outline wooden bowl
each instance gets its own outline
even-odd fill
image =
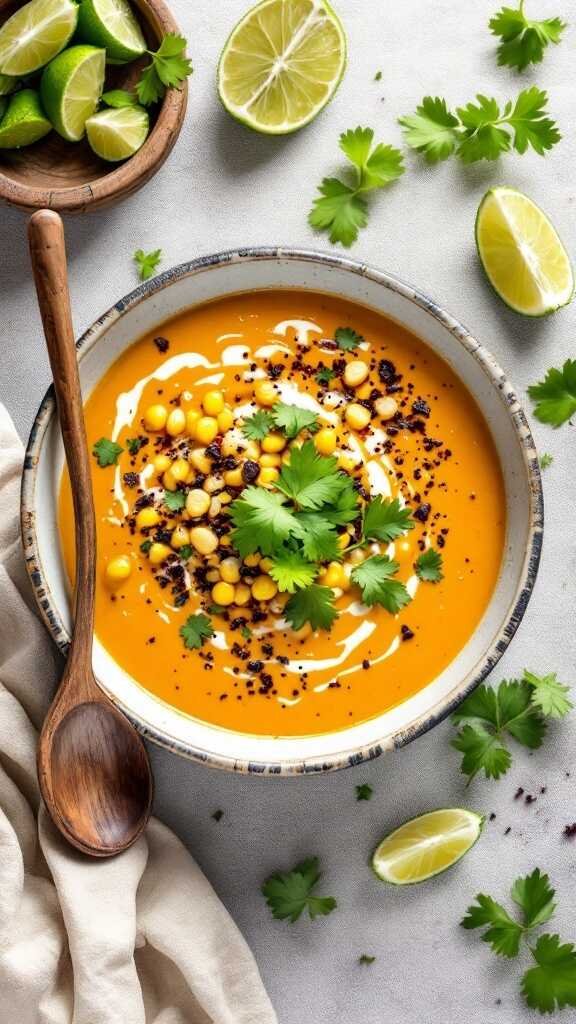
[[[119,164],[107,163],[95,155],[86,140],[70,144],[54,131],[37,143],[19,150],[0,150],[0,200],[28,212],[45,207],[62,212],[75,213],[111,204],[134,193],[152,177],[165,161],[176,142],[185,114],[187,102],[187,85],[185,81],[181,88],[167,90],[164,100],[150,109],[151,131],[143,146],[134,156]],[[157,48],[162,37],[169,32],[180,32],[165,0],[131,0],[150,48]],[[107,65],[105,89],[133,87],[149,58],[145,57],[124,66]],[[22,4],[22,0],[0,0],[0,25]]]

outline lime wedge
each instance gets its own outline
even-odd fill
[[[139,24],[126,0],[82,0],[80,7],[77,38],[82,41],[106,49],[108,60],[115,62],[126,62],[134,60],[146,51],[146,41]]]
[[[19,88],[21,83],[19,79],[11,76],[0,74],[0,96],[5,96],[11,94]]]
[[[0,73],[17,77],[33,73],[46,64],[66,46],[76,27],[78,16],[78,5],[72,0],[33,0],[18,9],[0,28]]]
[[[574,275],[569,256],[552,224],[540,208],[525,195],[511,188],[497,187],[488,191],[481,202],[476,219],[476,242],[480,259],[489,281],[498,295],[511,309],[526,316],[535,317],[547,315],[570,302],[574,292]]]
[[[61,136],[70,141],[79,141],[85,133],[85,122],[94,113],[103,90],[105,67],[105,50],[86,45],[79,45],[67,49],[52,61],[44,71],[41,79],[40,90],[43,105],[55,129]]]
[[[248,12],[231,33],[220,58],[218,73],[218,88],[223,105],[232,116],[259,132],[271,134],[283,134],[295,131],[312,120],[333,96],[342,78],[346,62],[346,40],[340,21],[326,0],[265,0]]]
[[[436,810],[412,819],[383,839],[374,852],[371,863],[374,871],[380,879],[398,885],[405,885],[424,881],[446,870],[463,857],[479,838],[483,825],[483,817],[474,812],[460,808]]]
[[[39,140],[51,131],[52,125],[43,112],[38,93],[31,89],[26,89],[14,94],[10,99],[8,108],[0,124],[0,149],[13,148],[18,148],[29,145]]]
[[[138,151],[145,141],[149,131],[149,119],[147,111],[141,106],[134,105],[122,108],[103,110],[91,116],[86,123],[88,141],[93,151],[104,160],[111,162],[117,162],[128,158]]]

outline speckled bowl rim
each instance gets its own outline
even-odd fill
[[[537,450],[525,415],[513,388],[495,359],[470,333],[464,326],[425,294],[393,275],[347,257],[306,249],[279,246],[243,248],[200,257],[177,266],[144,283],[114,304],[86,330],[76,344],[81,355],[101,339],[112,324],[128,311],[180,279],[235,262],[288,261],[307,262],[345,270],[395,292],[433,317],[454,337],[481,366],[506,407],[522,451],[530,502],[526,551],[520,579],[505,622],[493,638],[485,653],[454,690],[403,728],[369,745],[346,749],[346,729],[342,730],[343,750],[321,761],[315,758],[263,762],[239,760],[209,751],[179,740],[138,717],[100,682],[102,687],[144,737],[173,752],[199,763],[230,771],[278,776],[308,774],[336,770],[373,760],[386,750],[400,748],[443,721],[492,670],[505,652],[521,622],[536,581],[541,555],[544,519],[544,502]],[[34,497],[38,463],[46,430],[56,410],[54,392],[51,386],[44,396],[33,424],[26,449],[21,492],[21,525],[26,565],[40,612],[57,646],[66,654],[70,639],[51,594],[41,560],[35,528]]]

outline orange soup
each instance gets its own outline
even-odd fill
[[[109,654],[141,685],[182,712],[218,726],[253,734],[292,736],[338,730],[380,714],[426,686],[455,658],[478,625],[493,592],[501,562],[505,533],[505,500],[501,468],[489,430],[474,400],[447,365],[409,332],[370,310],[332,297],[297,291],[267,291],[235,296],[190,310],[134,344],[112,365],[86,402],[86,424],[91,449],[98,536],[96,633]],[[64,477],[60,503],[61,538],[68,571],[73,572],[73,516],[68,480]]]

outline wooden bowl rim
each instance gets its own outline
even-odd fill
[[[188,85],[186,79],[180,88],[169,88],[164,97],[152,131],[139,151],[119,166],[110,165],[111,170],[95,180],[69,187],[43,188],[23,184],[0,171],[0,201],[27,211],[44,208],[48,208],[62,212],[84,212],[87,208],[105,204],[132,194],[150,179],[162,165],[170,153],[179,135],[187,107]],[[180,34],[179,26],[165,0],[138,0],[142,5],[148,7],[157,21],[163,35],[170,32]]]

